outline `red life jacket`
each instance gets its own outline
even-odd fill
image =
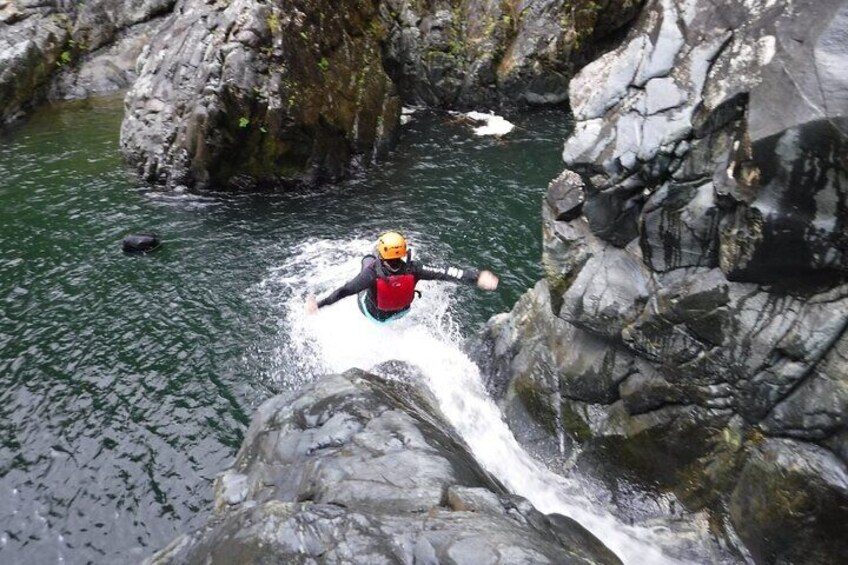
[[[415,277],[411,274],[401,274],[378,278],[376,284],[376,305],[379,310],[392,312],[403,310],[410,306],[414,298],[415,288]]]

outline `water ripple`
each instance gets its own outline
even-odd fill
[[[278,351],[293,351],[284,313],[291,286],[308,284],[308,272],[284,284],[266,283],[308,241],[353,241],[366,253],[376,233],[387,228],[404,229],[423,256],[436,261],[493,268],[502,275],[502,292],[487,296],[459,288],[458,317],[471,332],[491,314],[506,309],[536,279],[541,245],[538,211],[544,186],[558,171],[560,133],[566,119],[552,114],[526,118],[504,143],[474,137],[467,127],[438,114],[418,117],[406,128],[401,146],[379,167],[332,187],[296,194],[165,193],[131,186],[118,156],[117,136],[123,104],[118,100],[48,109],[8,134],[0,148],[0,302],[0,546],[4,563],[136,562],[184,530],[204,523],[212,498],[211,479],[232,460],[253,409],[270,394],[311,377],[304,359]],[[121,254],[120,239],[129,232],[157,231],[165,245],[148,257]],[[350,249],[323,250],[343,267]],[[340,268],[337,283],[353,274]]]

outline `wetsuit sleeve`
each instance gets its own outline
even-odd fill
[[[318,302],[318,308],[332,304],[343,298],[356,294],[369,288],[375,281],[376,275],[373,269],[363,265],[362,271],[356,277],[349,281],[326,297]]]
[[[435,280],[461,282],[468,284],[476,284],[480,270],[471,268],[447,267],[436,267],[415,263],[413,269],[413,273],[418,280]]]

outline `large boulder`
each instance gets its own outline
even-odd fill
[[[128,89],[137,78],[136,61],[143,50],[174,8],[178,0],[100,0],[74,4],[73,21],[69,54],[70,61],[64,65],[52,82],[48,94],[48,99],[79,99]]]
[[[346,174],[357,161],[368,161],[390,143],[399,124],[400,102],[382,66],[380,44],[384,34],[376,0],[333,2],[322,0],[208,2],[204,0],[188,0],[147,47],[139,60],[140,76],[126,97],[126,113],[120,134],[123,154],[145,182],[166,185],[250,187],[265,184],[292,184],[336,179]]]
[[[67,20],[50,7],[33,7],[6,0],[2,0],[0,6],[0,125],[4,125],[20,118],[36,102],[45,96],[49,79],[63,60],[62,53],[69,53],[70,32]]]
[[[672,491],[691,509],[706,508],[735,529],[758,561],[803,563],[848,554],[845,536],[825,535],[848,507],[848,495],[842,483],[848,458],[846,331],[848,327],[848,161],[848,74],[848,44],[845,40],[848,1],[758,1],[654,0],[647,4],[637,24],[621,45],[584,68],[570,84],[575,130],[562,152],[568,169],[551,183],[543,207],[545,279],[517,304],[510,317],[493,320],[489,327],[495,383],[512,415],[518,398],[543,429],[584,443],[580,457],[604,458]],[[812,503],[826,495],[828,504]]]
[[[523,1],[469,0],[420,3],[407,0],[386,0],[383,5],[389,27],[386,48],[385,64],[406,102],[453,108],[490,107],[509,105],[547,105],[567,102],[569,80],[582,65],[589,61],[602,41],[629,23],[638,12],[644,0],[549,0]]]
[[[227,187],[281,186],[337,180],[390,146],[399,124],[400,102],[455,108],[491,107],[503,104],[559,104],[567,100],[568,80],[602,38],[614,33],[637,14],[642,0],[499,2],[490,0],[436,1],[380,0],[332,2],[325,0],[294,0],[214,2],[187,0],[140,57],[140,78],[127,96],[127,111],[121,134],[122,152],[144,182],[166,186]]]
[[[149,564],[182,563],[270,563],[311,562],[356,564],[401,563],[511,564],[516,563],[619,563],[618,559],[579,524],[560,515],[543,515],[523,499],[509,495],[477,463],[439,411],[428,391],[412,381],[389,381],[354,369],[342,375],[322,377],[294,395],[273,397],[259,408],[233,465],[216,480],[215,513],[206,528],[182,536],[145,562]]]
[[[177,0],[91,0],[87,2],[64,2],[57,0],[0,0],[0,125],[14,121],[45,99],[83,98],[127,88],[135,78],[135,60],[160,17],[172,9]]]
[[[281,186],[336,180],[377,156],[392,143],[399,122],[400,102],[458,108],[562,104],[568,99],[568,79],[636,16],[644,0],[433,1],[381,0],[330,2],[323,0],[234,0],[92,0],[84,3],[55,0],[0,0],[0,103],[2,123],[13,121],[44,99],[82,98],[128,88],[142,75],[129,94],[122,136],[123,154],[143,182],[162,186],[231,187]]]
[[[759,562],[814,563],[840,563],[848,559],[845,542],[833,543],[834,538],[843,538],[844,527],[848,520],[848,508],[844,505],[848,494],[848,473],[844,467],[835,462],[827,451],[817,446],[786,439],[771,439],[758,446],[747,461],[732,494],[729,508],[739,533]]]

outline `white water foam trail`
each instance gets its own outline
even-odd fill
[[[305,360],[312,375],[341,372],[353,367],[367,370],[384,361],[399,360],[417,366],[423,373],[443,412],[471,448],[477,460],[512,492],[526,498],[542,513],[558,513],[576,519],[628,564],[678,564],[682,562],[665,555],[659,547],[658,530],[624,524],[608,513],[594,509],[578,484],[551,472],[525,452],[502,419],[501,412],[485,391],[478,368],[460,349],[461,338],[451,317],[450,305],[455,288],[449,283],[422,283],[423,297],[416,302],[411,313],[401,320],[385,325],[375,324],[360,314],[352,296],[309,316],[302,311],[306,294],[322,296],[358,273],[361,256],[368,252],[371,243],[365,239],[344,242],[310,241],[300,246],[293,257],[272,275],[276,282],[289,287],[291,295],[287,305],[287,325],[295,357]]]

